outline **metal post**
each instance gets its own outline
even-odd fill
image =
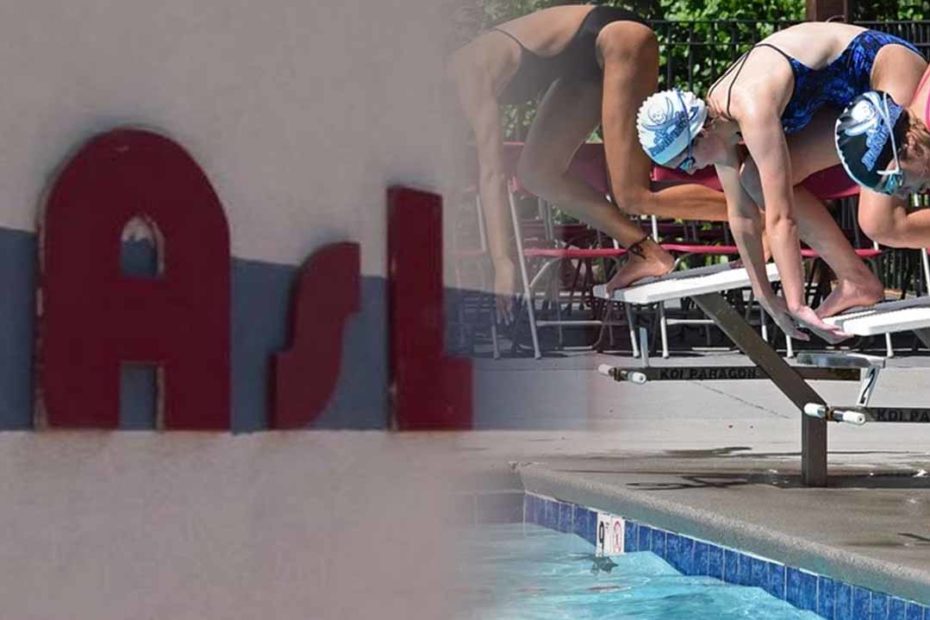
[[[795,405],[802,412],[807,403],[826,404],[813,388],[770,347],[726,301],[719,293],[708,293],[691,297],[694,301],[753,362],[765,371],[773,382]],[[811,417],[802,413],[802,482],[805,486],[822,487],[827,485],[827,429],[825,420]]]
[[[913,331],[922,343],[930,349],[930,329],[918,329]]]
[[[806,21],[834,21],[838,20],[843,21],[851,18],[854,7],[855,0],[806,0]]]
[[[643,367],[647,367],[650,365],[649,354],[649,350],[648,333],[647,329],[643,327],[639,327],[640,352],[641,354],[641,363]]]

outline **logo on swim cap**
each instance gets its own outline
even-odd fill
[[[642,147],[654,162],[663,165],[684,151],[690,142],[700,131],[707,116],[707,110],[704,102],[690,92],[674,89],[656,93],[645,100],[637,115],[637,126],[639,139]]]
[[[847,124],[843,128],[843,132],[848,136],[853,136],[860,135],[873,130],[881,123],[881,118],[876,107],[868,96],[854,102],[851,107]]]
[[[903,107],[899,105],[887,94],[879,91],[869,91],[854,99],[837,120],[835,136],[837,150],[846,173],[861,186],[885,193],[892,193],[900,181],[900,173],[886,171],[892,161],[897,161],[897,144],[902,143],[906,132],[907,116],[903,114]]]

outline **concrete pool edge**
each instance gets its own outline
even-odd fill
[[[785,534],[713,511],[693,508],[679,503],[595,481],[570,473],[555,471],[536,465],[521,465],[516,468],[526,494],[550,497],[565,502],[626,517],[654,527],[713,543],[720,546],[759,556],[848,585],[919,603],[925,607],[930,603],[930,573],[853,553],[801,537]]]

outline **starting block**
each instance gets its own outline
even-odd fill
[[[722,265],[675,273],[641,282],[626,289],[616,290],[609,297],[604,286],[595,287],[594,294],[599,298],[634,305],[643,305],[690,297],[756,366],[650,367],[645,354],[643,368],[623,368],[600,365],[598,372],[615,380],[643,384],[653,381],[672,380],[719,380],[768,379],[802,412],[802,482],[809,486],[825,486],[827,482],[827,421],[861,425],[867,422],[930,422],[930,409],[914,408],[881,408],[868,406],[886,359],[862,354],[835,352],[802,352],[798,357],[799,366],[791,366],[759,336],[719,293],[752,285],[745,269]],[[865,336],[912,330],[930,348],[930,297],[879,304],[870,308],[853,310],[828,320],[848,333]],[[809,380],[840,380],[861,382],[856,405],[845,407],[828,406],[807,382]],[[770,282],[778,279],[777,268],[770,263],[765,269]]]
[[[930,348],[930,297],[925,296],[897,301],[880,303],[868,308],[854,309],[824,320],[828,323],[837,326],[847,333],[863,336],[868,336],[905,331],[914,331],[924,344]]]
[[[596,285],[593,290],[594,297],[636,305],[644,305],[710,293],[718,293],[738,288],[750,287],[751,283],[746,268],[723,264],[674,272],[657,278],[647,278],[628,288],[615,290],[612,296],[607,295],[605,285]],[[773,262],[766,266],[766,272],[770,282],[779,280],[777,269]]]

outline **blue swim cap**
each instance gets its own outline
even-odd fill
[[[836,148],[843,166],[849,176],[860,185],[879,193],[894,194],[903,182],[903,173],[900,169],[899,152],[904,143],[908,126],[908,117],[903,107],[896,103],[890,95],[881,91],[869,91],[857,97],[850,103],[837,120],[835,131]],[[886,170],[891,162],[896,162],[891,170]]]
[[[664,165],[684,151],[701,130],[707,117],[706,103],[692,92],[673,89],[653,94],[644,101],[637,114],[637,127],[639,140],[642,147],[653,161],[660,165]]]

